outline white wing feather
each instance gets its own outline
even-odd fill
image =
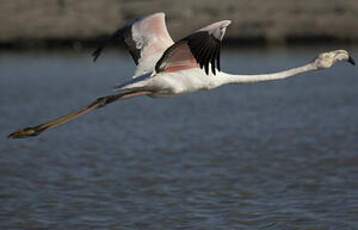
[[[146,17],[138,19],[117,30],[100,45],[93,53],[94,61],[98,58],[105,46],[109,43],[119,40],[123,41],[137,66],[133,78],[149,73],[153,71],[157,62],[160,58],[166,49],[174,43],[167,30],[165,22],[165,13],[156,13]]]

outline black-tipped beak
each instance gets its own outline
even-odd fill
[[[347,61],[353,65],[357,64],[356,63],[354,59],[353,60],[352,56],[349,56],[349,57]]]

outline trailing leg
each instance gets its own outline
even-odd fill
[[[48,129],[57,127],[63,125],[84,115],[95,110],[103,107],[107,105],[120,99],[127,99],[138,96],[146,95],[151,92],[145,91],[133,91],[131,92],[124,92],[116,94],[106,96],[98,98],[90,104],[83,108],[78,111],[70,113],[50,121],[41,124],[33,127],[28,127],[14,132],[8,135],[8,138],[23,138],[27,137],[36,136]]]

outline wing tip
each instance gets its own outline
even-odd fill
[[[165,17],[165,13],[161,11],[160,12],[156,12],[152,14],[148,15],[148,17],[151,17],[154,16],[152,17],[156,16]]]
[[[94,51],[93,51],[91,55],[93,59],[91,60],[94,62],[96,62],[99,56],[100,56],[103,49],[101,46],[100,48],[98,48]]]
[[[227,27],[228,26],[233,22],[230,20],[222,20],[221,22],[223,26]]]
[[[140,20],[147,19],[151,19],[160,18],[165,19],[165,13],[163,12],[156,12],[151,14],[150,14],[139,19],[142,19]]]

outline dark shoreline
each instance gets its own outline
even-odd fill
[[[285,46],[314,46],[321,45],[319,46],[332,45],[356,45],[357,41],[339,39],[331,37],[323,36],[306,36],[302,37],[290,37],[282,41],[278,42],[273,42],[267,41],[264,37],[248,38],[229,38],[224,40],[224,45],[230,47],[235,47],[239,48],[244,47],[249,47],[253,46],[257,47]],[[60,49],[75,49],[73,50],[89,49],[97,47],[103,39],[103,37],[98,37],[100,38],[87,40],[69,39],[58,39],[36,40],[19,40],[8,42],[0,42],[0,50],[32,50],[41,49],[45,50]],[[109,45],[109,47],[124,48],[120,43],[114,43],[116,44]]]

